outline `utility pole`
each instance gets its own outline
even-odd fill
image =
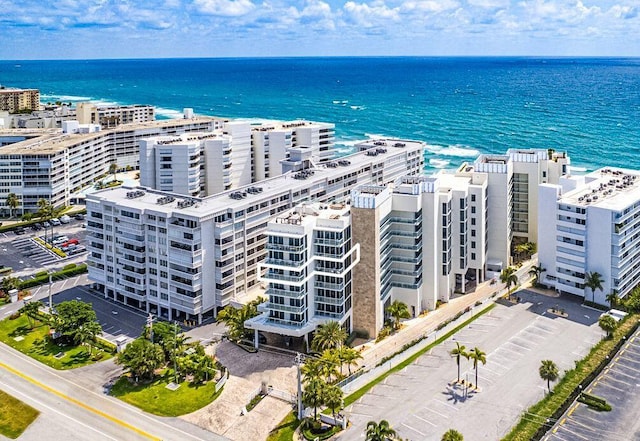
[[[302,391],[301,370],[302,356],[300,353],[296,353],[295,361],[297,368],[297,404],[298,410],[297,414],[298,420],[302,420],[303,415],[302,400]]]
[[[52,290],[52,275],[50,271],[50,269],[48,274],[49,276],[48,296],[49,298],[49,311],[50,315],[53,315],[53,309]]]
[[[150,333],[150,340],[152,344],[154,343],[153,324],[153,318],[152,314],[149,314],[147,318],[147,326],[149,327]]]
[[[174,360],[174,375],[175,383],[178,384],[177,375],[177,361],[176,363],[177,357],[176,348],[177,332],[177,328],[178,326],[176,321],[174,321],[174,352],[173,356]]]

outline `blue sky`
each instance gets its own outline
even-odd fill
[[[57,0],[52,2],[41,0],[0,0],[0,59],[146,58],[151,57],[208,57],[350,55],[540,55],[563,56],[640,56],[640,0],[308,0]]]

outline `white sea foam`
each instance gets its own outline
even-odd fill
[[[52,95],[42,94],[40,99],[47,100],[53,100],[67,102],[71,101],[72,102],[77,101],[75,102],[82,101],[87,101],[91,100],[91,97],[80,96],[66,95]]]
[[[450,165],[450,161],[441,159],[431,158],[433,159],[429,159],[429,165],[435,168],[442,169],[446,168]]]
[[[582,173],[587,172],[588,169],[585,167],[580,167],[571,165],[570,168],[571,172],[573,172]]]
[[[182,111],[177,111],[177,110],[158,107],[156,107],[155,110],[156,114],[171,119],[179,119],[183,118],[184,115]]]
[[[332,103],[338,105],[344,105],[348,104],[349,101],[347,100],[333,100]]]
[[[426,144],[426,149],[433,153],[444,156],[463,157],[476,157],[480,155],[479,151],[470,147],[461,145],[457,145],[443,146]]]

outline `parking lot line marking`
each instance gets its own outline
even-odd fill
[[[532,349],[527,347],[514,342],[515,341],[510,340],[506,343],[508,344],[512,344],[528,351],[529,351]]]
[[[418,415],[413,414],[412,416],[416,417],[416,418],[433,426],[434,427],[438,426],[437,425],[423,418],[418,416]],[[447,418],[449,417],[445,417],[443,414],[443,417]],[[442,415],[441,413],[440,415]]]
[[[620,392],[626,392],[626,390],[613,386],[613,385],[606,382],[607,379],[603,379],[603,381],[601,384],[602,387],[604,387],[616,390]]]
[[[431,400],[437,403],[448,407],[453,409],[457,411],[459,411],[459,408],[456,407],[447,403],[446,403],[434,398],[434,399]]]
[[[431,412],[436,414],[444,418],[449,418],[449,416],[441,413],[429,407],[425,406],[424,409]],[[419,418],[416,414],[415,416]]]
[[[418,433],[422,436],[423,436],[424,438],[425,434],[414,428],[404,423],[402,423],[402,425]]]

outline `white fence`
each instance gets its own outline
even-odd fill
[[[229,373],[228,369],[225,369],[222,376],[216,383],[215,391],[218,392],[226,383],[229,377]]]

